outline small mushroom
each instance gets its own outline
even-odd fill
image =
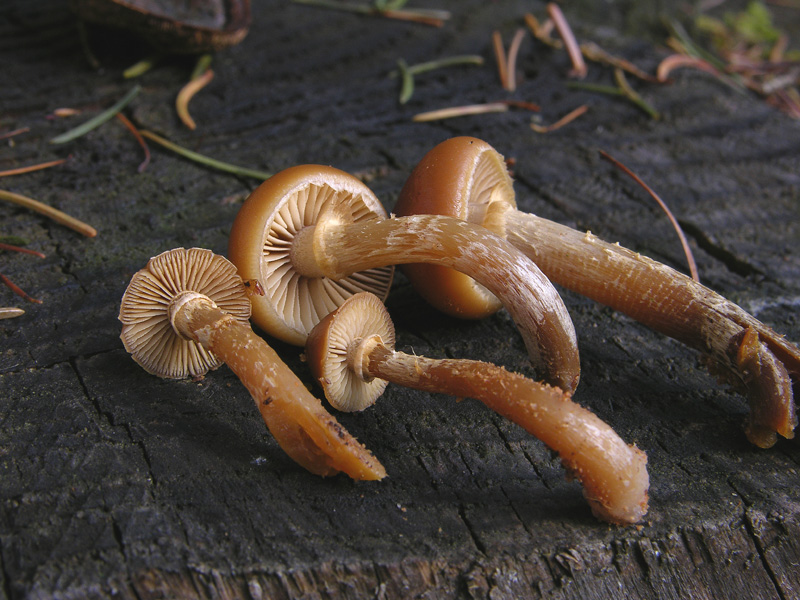
[[[381,300],[369,293],[360,293],[351,297],[313,328],[306,345],[306,356],[312,371],[332,406],[344,410],[361,410],[372,404],[382,393],[389,382],[425,391],[477,399],[493,410],[518,424],[558,453],[566,470],[582,482],[585,495],[595,516],[612,523],[627,524],[638,522],[647,513],[649,480],[644,452],[625,443],[611,427],[591,412],[572,401],[570,393],[532,380],[494,365],[478,361],[453,359],[437,360],[394,351],[394,326]]]
[[[423,215],[388,219],[382,205],[369,188],[356,178],[336,168],[304,164],[281,171],[260,185],[243,204],[234,222],[229,240],[229,256],[243,278],[260,280],[269,293],[254,299],[253,321],[274,337],[302,346],[311,328],[352,294],[367,290],[383,298],[387,294],[393,272],[391,265],[406,263],[434,263],[466,272],[480,284],[483,296],[499,307],[493,295],[506,307],[520,330],[534,365],[552,382],[571,391],[579,381],[579,363],[574,328],[560,296],[536,266],[519,251],[489,231],[454,218]],[[425,297],[438,296],[443,304],[459,304],[453,290],[434,281],[416,281],[416,287]]]
[[[228,260],[207,250],[177,248],[151,258],[147,266],[134,275],[122,298],[119,319],[123,324],[121,339],[135,361],[151,374],[167,378],[199,377],[225,362],[239,378],[251,394],[269,430],[287,454],[312,473],[327,476],[341,471],[356,479],[375,480],[385,476],[384,467],[331,416],[266,342],[252,331],[249,324],[251,306],[244,283]]]
[[[516,209],[513,185],[502,156],[486,142],[472,137],[457,137],[445,141],[430,150],[415,168],[403,188],[395,208],[398,215],[443,214],[485,226],[525,253],[555,283],[623,312],[659,332],[674,338],[708,355],[728,380],[745,388],[750,402],[750,415],[745,429],[749,439],[758,446],[769,447],[777,441],[776,433],[791,439],[797,421],[792,385],[800,382],[800,349],[730,301],[674,269],[615,244],[606,243],[596,237]],[[405,271],[412,282],[420,278],[457,279],[464,275],[440,271],[424,265],[407,265]]]

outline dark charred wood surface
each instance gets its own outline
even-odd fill
[[[117,119],[63,147],[48,141],[122,97],[133,86],[120,73],[148,52],[125,35],[89,27],[87,41],[102,68],[88,63],[75,22],[61,1],[4,1],[0,7],[0,131],[31,128],[0,147],[0,170],[69,156],[61,167],[0,180],[1,187],[45,201],[98,227],[98,237],[89,240],[22,208],[0,202],[0,235],[20,237],[47,258],[2,252],[0,271],[43,303],[27,303],[2,286],[0,305],[24,307],[24,317],[0,321],[0,598],[648,598],[800,598],[800,445],[791,439],[764,451],[747,444],[741,429],[747,401],[709,376],[696,353],[578,295],[564,293],[579,336],[584,376],[576,397],[649,454],[651,509],[642,526],[618,528],[593,520],[577,483],[567,481],[557,460],[540,442],[475,403],[390,387],[374,408],[338,418],[386,465],[390,476],[380,484],[316,478],[300,469],[278,449],[240,382],[224,366],[201,381],[162,381],[142,371],[121,348],[117,315],[125,285],[150,257],[173,247],[202,246],[223,254],[239,203],[259,182],[209,170],[152,146],[153,162],[140,174],[141,148]],[[656,122],[624,100],[567,88],[568,58],[527,38],[520,49],[518,90],[508,95],[498,84],[489,37],[496,28],[508,43],[528,10],[544,15],[543,2],[456,0],[426,3],[454,11],[453,19],[440,29],[265,0],[254,4],[253,27],[243,43],[214,57],[215,79],[190,104],[198,129],[187,131],[176,118],[173,99],[193,68],[187,58],[167,59],[139,80],[144,89],[125,113],[136,123],[203,153],[243,166],[273,171],[301,163],[326,163],[363,176],[391,210],[406,175],[429,148],[449,136],[466,134],[484,138],[513,160],[519,207],[599,235],[683,270],[682,250],[665,216],[642,189],[598,156],[602,148],[632,168],[664,198],[687,231],[704,282],[795,341],[800,341],[800,133],[798,122],[698,71],[679,71],[670,85],[632,83],[663,115]],[[480,322],[458,322],[429,310],[399,274],[388,301],[402,349],[433,357],[478,357],[533,376],[520,338],[505,312]],[[588,3],[589,8],[564,8],[580,39],[592,40],[652,71],[665,54],[658,2]],[[584,103],[591,110],[568,127],[542,136],[528,127],[532,114],[519,110],[425,124],[410,122],[417,111],[510,98],[540,103],[545,124]],[[399,81],[388,77],[399,57],[411,64],[467,52],[485,56],[484,66],[451,68],[419,77],[409,104],[398,105]],[[275,344],[286,361],[312,386],[297,348]],[[609,70],[591,65],[588,82],[611,83]],[[83,114],[68,119],[47,117],[60,107],[79,108]]]

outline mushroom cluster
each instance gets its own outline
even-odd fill
[[[380,479],[386,475],[383,466],[337,422],[266,342],[252,331],[248,322],[251,308],[246,286],[229,260],[208,250],[176,248],[151,258],[146,267],[134,274],[122,298],[119,318],[123,325],[121,339],[135,361],[151,374],[166,378],[198,377],[225,362],[248,389],[269,430],[286,453],[311,472],[325,476],[342,471],[355,479]]]
[[[504,306],[517,324],[534,365],[546,380],[569,391],[576,388],[580,372],[575,329],[559,294],[537,266],[520,251],[485,228],[452,217],[423,214],[388,219],[382,205],[369,188],[356,177],[332,167],[317,165],[292,166],[274,175],[254,190],[239,210],[230,233],[228,255],[244,279],[260,280],[267,293],[253,300],[253,321],[267,333],[292,344],[303,345],[311,328],[352,294],[367,290],[385,299],[395,264],[424,263],[456,269],[478,282],[471,285],[468,315],[493,307]],[[464,292],[432,280],[418,280],[415,285],[426,298],[435,298],[436,303],[455,307],[465,304]]]
[[[486,362],[462,359],[431,359],[394,350],[395,332],[390,316],[379,298],[363,291],[351,297],[312,329],[306,344],[306,355],[312,372],[321,385],[329,402],[339,410],[361,410],[371,405],[383,392],[389,382],[424,391],[480,400],[491,409],[519,425],[557,452],[567,472],[583,485],[585,495],[595,516],[611,523],[626,524],[638,522],[647,512],[649,483],[646,454],[634,446],[626,444],[610,426],[588,410],[573,401],[569,392],[530,379]]]
[[[797,419],[792,387],[800,382],[800,349],[738,306],[694,280],[667,266],[618,245],[605,242],[588,232],[581,232],[537,216],[516,210],[514,189],[503,157],[485,141],[470,137],[456,137],[442,142],[427,153],[415,168],[401,191],[395,210],[398,215],[443,214],[486,227],[526,254],[554,282],[628,315],[657,331],[685,343],[709,356],[717,372],[724,373],[736,386],[744,389],[749,399],[750,413],[745,429],[748,439],[759,447],[771,447],[779,434],[787,439],[793,437]],[[430,278],[462,280],[462,274],[426,265],[410,265],[404,268],[411,281]]]
[[[231,230],[228,260],[203,249],[176,249],[155,257],[132,280],[121,302],[122,343],[147,371],[163,377],[198,377],[225,362],[237,374],[253,397],[265,423],[283,449],[308,471],[325,476],[343,472],[356,479],[382,479],[386,470],[361,444],[351,437],[248,323],[249,318],[270,336],[305,347],[308,361],[330,404],[339,410],[360,411],[374,403],[390,382],[432,392],[474,398],[513,421],[557,452],[566,470],[580,481],[595,516],[616,524],[636,523],[646,514],[649,480],[644,452],[624,442],[609,425],[571,399],[581,375],[574,326],[552,281],[622,312],[709,355],[715,366],[741,385],[751,401],[746,435],[757,446],[770,447],[779,435],[792,438],[797,419],[792,389],[800,380],[800,349],[734,304],[674,269],[593,236],[515,209],[513,183],[502,156],[484,141],[461,136],[434,147],[410,174],[391,218],[366,184],[341,170],[319,165],[301,165],[284,170],[262,183],[242,205]],[[394,328],[384,306],[396,265],[401,265],[414,287],[433,306],[456,317],[481,318],[505,307],[517,325],[541,383],[481,361],[415,357],[394,350]]]

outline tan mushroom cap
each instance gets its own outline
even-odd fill
[[[361,291],[368,291],[385,300],[392,281],[394,266],[365,270],[337,280],[326,277],[308,277],[298,274],[292,265],[291,242],[304,228],[317,224],[322,218],[332,217],[341,222],[355,222],[387,217],[384,207],[368,187],[350,175],[335,168],[318,165],[300,165],[283,170],[261,184],[247,199],[238,213],[231,230],[228,255],[244,279],[255,279],[260,281],[266,293],[253,298],[253,321],[266,332],[279,339],[297,345],[303,345],[311,329],[325,316],[337,308],[349,297]]]
[[[166,378],[198,377],[222,364],[216,356],[194,341],[186,339],[176,332],[170,321],[170,310],[174,300],[179,300],[189,292],[203,294],[212,300],[221,310],[247,324],[250,314],[250,301],[235,266],[225,258],[203,248],[178,248],[163,253],[150,259],[146,267],[134,275],[122,298],[119,319],[123,325],[121,336],[122,342],[135,361],[151,374]]]
[[[328,315],[314,327],[309,335],[306,346],[306,357],[313,375],[320,383],[329,402],[339,410],[350,412],[362,410],[372,405],[388,386],[388,381],[373,377],[360,368],[373,345],[380,343],[389,348],[393,348],[395,343],[395,330],[391,319],[382,301],[372,293],[362,292],[351,297],[345,304]],[[350,363],[355,365],[356,371],[348,367]]]
[[[449,216],[481,225],[483,221],[483,210],[489,202],[502,200],[516,207],[512,180],[501,155],[489,144],[477,138],[462,136],[446,140],[429,151],[413,170],[402,189],[394,210],[397,217],[418,214],[435,214]],[[501,303],[484,287],[465,274],[441,266],[425,264],[409,264],[402,267],[412,284],[428,302],[447,314],[463,318],[482,318],[499,310]],[[430,176],[431,170],[437,174],[436,178]]]

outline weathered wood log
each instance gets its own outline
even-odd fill
[[[372,409],[336,417],[383,462],[390,476],[380,483],[317,478],[294,464],[269,436],[246,390],[225,366],[198,381],[162,381],[143,372],[124,351],[119,339],[118,304],[131,275],[152,256],[175,246],[200,246],[225,254],[228,232],[241,200],[260,182],[207,169],[151,145],[152,161],[140,174],[141,149],[128,131],[115,120],[63,147],[47,141],[111,104],[131,88],[120,72],[148,52],[116,34],[91,27],[87,43],[103,67],[93,71],[84,58],[75,22],[61,1],[30,3],[13,0],[0,7],[0,132],[29,127],[0,148],[0,169],[71,156],[63,167],[0,180],[0,186],[45,201],[97,227],[99,236],[89,240],[20,207],[0,204],[0,236],[17,236],[48,258],[2,252],[0,271],[43,303],[30,305],[1,286],[0,304],[25,307],[24,316],[0,321],[0,598],[362,598],[636,598],[795,597],[800,586],[800,446],[791,439],[763,451],[748,444],[741,429],[748,403],[705,371],[698,354],[576,294],[564,294],[579,336],[583,373],[575,398],[648,453],[651,484],[650,512],[640,527],[615,528],[593,519],[576,482],[567,482],[558,461],[541,443],[476,403],[391,387]],[[174,113],[174,99],[193,67],[185,58],[167,59],[140,80],[144,90],[125,113],[136,123],[202,153],[243,166],[274,171],[300,163],[323,163],[363,175],[390,211],[406,176],[428,148],[451,135],[481,136],[514,161],[519,208],[592,232],[683,270],[682,249],[666,218],[639,187],[598,156],[601,148],[627,164],[664,197],[689,236],[703,281],[797,343],[800,339],[800,149],[798,124],[749,93],[736,92],[705,73],[678,71],[671,85],[633,84],[663,115],[655,122],[625,100],[567,88],[568,57],[526,38],[520,51],[517,91],[511,96],[499,86],[491,49],[492,29],[510,39],[526,11],[544,12],[544,4],[442,0],[454,17],[440,28],[275,2],[256,2],[249,37],[214,58],[215,79],[190,103],[197,131],[186,131]],[[398,348],[433,357],[453,356],[491,361],[533,377],[522,341],[505,312],[477,323],[445,318],[428,308],[398,275],[387,304],[398,329]],[[665,52],[638,35],[658,27],[630,27],[622,7],[604,4],[603,20],[591,3],[566,14],[578,33],[652,71]],[[520,110],[428,123],[412,123],[411,115],[429,109],[509,98],[539,103],[545,124],[584,103],[591,109],[568,127],[544,136],[529,129],[531,114]],[[399,57],[411,64],[466,52],[485,56],[485,65],[453,67],[418,77],[410,103],[398,104],[399,80],[389,77]],[[277,351],[313,387],[299,349],[275,343]],[[610,71],[590,64],[590,81],[612,83]],[[60,106],[82,109],[75,118],[48,118]]]

